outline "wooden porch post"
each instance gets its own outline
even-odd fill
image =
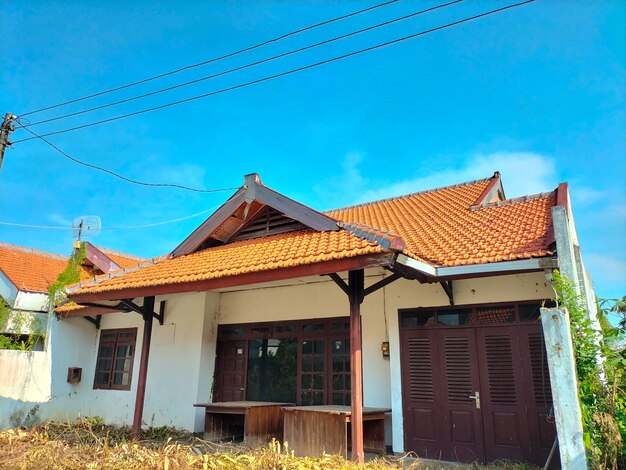
[[[138,438],[141,433],[141,426],[143,413],[145,393],[147,373],[150,349],[152,331],[155,296],[144,297],[143,310],[144,327],[139,371],[138,378],[137,393],[136,397],[132,430],[131,434],[133,438]]]
[[[362,369],[362,340],[360,306],[364,298],[364,270],[361,269],[348,272],[348,282],[350,309],[350,353],[351,367],[350,371],[351,377],[351,421],[352,443],[352,458],[359,463],[364,463],[362,402],[363,398]]]

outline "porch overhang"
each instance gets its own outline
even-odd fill
[[[207,280],[138,287],[111,291],[80,293],[69,293],[69,297],[78,304],[83,304],[92,302],[111,301],[133,298],[215,290],[226,288],[243,286],[273,281],[277,281],[317,275],[324,275],[341,272],[378,267],[390,268],[394,266],[397,253],[392,252],[364,255],[336,260],[265,271],[261,271],[234,276],[222,277]]]
[[[415,272],[424,282],[439,282],[453,280],[511,274],[519,274],[523,273],[550,270],[558,267],[557,259],[552,257],[543,257],[490,263],[466,265],[447,267],[436,267],[414,259],[403,254],[399,254],[396,260],[397,264]]]

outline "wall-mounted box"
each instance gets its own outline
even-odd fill
[[[80,383],[82,376],[82,368],[78,367],[69,367],[68,370],[67,378],[67,382],[72,384],[76,384]]]

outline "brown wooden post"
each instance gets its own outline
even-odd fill
[[[138,381],[132,429],[132,437],[137,438],[140,436],[144,404],[146,383],[148,365],[152,331],[154,306],[155,304],[155,296],[144,297],[143,308],[144,327]]]
[[[349,271],[348,282],[350,309],[350,346],[351,372],[351,421],[352,443],[352,459],[360,463],[364,463],[363,434],[363,417],[362,412],[363,406],[362,402],[363,398],[362,369],[362,340],[360,306],[364,298],[364,269]]]

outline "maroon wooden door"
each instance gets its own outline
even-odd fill
[[[213,402],[236,401],[242,401],[246,399],[246,395],[247,341],[218,341],[217,344],[215,394],[213,398]]]
[[[417,452],[421,457],[456,461],[484,461],[482,416],[475,397],[480,393],[480,383],[477,365],[476,339],[473,329],[439,329],[435,330],[403,330],[403,337],[403,373],[405,432],[405,450]]]
[[[488,461],[502,459],[527,462],[544,465],[555,438],[556,430],[551,414],[552,401],[547,361],[540,323],[525,325],[481,328],[477,328],[477,341],[479,345],[482,402],[485,431],[485,453]]]
[[[415,451],[420,457],[469,462],[487,462],[501,459],[527,462],[543,465],[555,440],[556,431],[551,411],[552,405],[548,367],[540,323],[531,324],[464,328],[402,329],[402,365],[405,430],[405,451]],[[553,458],[553,464],[558,466],[558,462]]]

